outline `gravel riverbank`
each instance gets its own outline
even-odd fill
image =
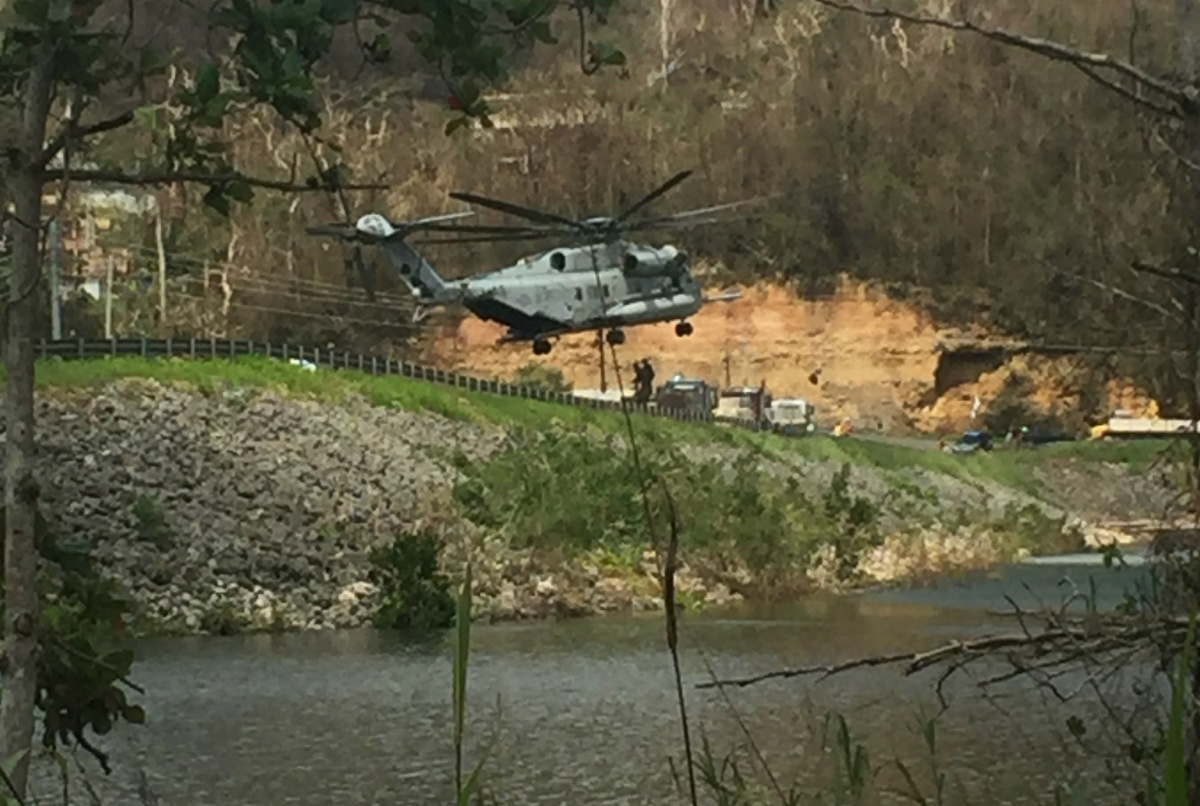
[[[133,377],[86,389],[50,390],[38,395],[39,470],[47,512],[55,529],[90,538],[104,567],[126,585],[156,628],[187,632],[256,628],[305,629],[357,626],[369,621],[377,595],[367,576],[367,550],[425,525],[437,524],[448,537],[443,560],[452,573],[470,545],[476,558],[477,606],[484,618],[511,619],[659,608],[651,554],[619,573],[595,558],[568,564],[539,559],[456,519],[448,491],[459,477],[451,453],[482,462],[506,446],[505,429],[454,420],[434,414],[376,407],[361,399],[335,404],[235,389],[213,395]],[[872,467],[854,467],[854,487],[882,501],[890,540],[863,560],[863,569],[872,580],[895,579],[930,569],[974,566],[1000,560],[1001,543],[981,538],[979,530],[951,522],[962,513],[1030,504],[1049,515],[1078,514],[1063,526],[1084,535],[1100,519],[1143,517],[1165,501],[1159,482],[1116,465],[1097,464],[1047,472],[1040,500],[995,482],[964,480],[918,468],[903,471],[912,484],[933,491],[931,506],[947,515],[913,531],[911,510],[888,503],[894,480]],[[743,571],[697,568],[683,573],[680,586],[687,601],[721,604],[738,598],[752,583]],[[772,473],[798,476],[810,484],[832,475],[835,464],[799,458],[767,460]],[[738,447],[697,444],[687,451],[711,460],[735,455]]]

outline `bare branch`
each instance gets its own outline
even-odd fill
[[[855,669],[886,665],[904,664],[905,675],[942,665],[948,667],[941,676],[940,683],[969,664],[1006,650],[1030,652],[1032,657],[1026,662],[1013,655],[1007,659],[1024,674],[1032,676],[1095,656],[1129,651],[1131,647],[1157,642],[1182,640],[1190,622],[1181,618],[1166,618],[1145,624],[1129,624],[1119,621],[1103,624],[1093,615],[1083,623],[1064,623],[1055,618],[1043,632],[1032,634],[1021,633],[986,637],[970,641],[954,641],[925,652],[909,652],[855,659],[837,664],[812,666],[778,670],[748,677],[697,683],[697,689],[718,688],[728,686],[745,687],[770,680],[819,675],[823,678]]]
[[[1100,74],[1091,66],[1081,63],[1072,64],[1090,79],[1106,89],[1123,97],[1133,103],[1144,107],[1157,114],[1167,116],[1176,116],[1176,111],[1170,107],[1150,100],[1141,96],[1136,90],[1131,90]]]
[[[176,184],[195,184],[216,185],[243,183],[252,187],[287,192],[328,192],[335,188],[326,182],[299,183],[290,181],[264,179],[239,173],[211,174],[200,172],[186,172],[128,173],[117,170],[93,170],[71,169],[71,179],[76,182],[105,183],[140,186],[150,186]],[[390,186],[385,183],[368,183],[364,184],[344,184],[335,186],[345,190],[385,190]],[[55,177],[48,173],[45,180],[53,181]]]
[[[1159,267],[1139,261],[1135,261],[1131,266],[1135,271],[1148,274],[1173,281],[1177,281],[1196,286],[1200,286],[1200,277],[1183,272],[1176,268]]]
[[[1172,154],[1174,158],[1190,170],[1200,172],[1200,164],[1182,154],[1175,148],[1155,129],[1151,135],[1156,142]]]
[[[44,168],[65,148],[69,140],[78,140],[94,135],[118,129],[132,122],[134,118],[133,111],[126,111],[112,117],[87,125],[80,125],[73,119],[69,119],[63,129],[46,147],[41,158],[40,165]]]
[[[1176,106],[1168,112],[1173,116],[1181,118],[1189,117],[1197,113],[1197,93],[1190,88],[1159,78],[1127,62],[1102,53],[1088,52],[1050,40],[1028,36],[998,28],[985,27],[966,20],[953,20],[901,12],[886,8],[872,8],[835,0],[815,0],[823,6],[872,18],[893,20],[961,32],[968,32],[1054,60],[1095,70],[1110,70],[1131,80],[1140,87],[1158,93]],[[1136,101],[1145,105],[1144,98]]]

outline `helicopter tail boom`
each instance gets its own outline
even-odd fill
[[[461,296],[459,290],[447,283],[425,259],[410,245],[404,240],[411,230],[394,227],[387,219],[376,214],[368,214],[359,219],[354,227],[363,239],[378,244],[386,254],[391,263],[421,305],[439,305],[458,300]]]
[[[447,283],[419,253],[403,240],[396,239],[383,242],[381,246],[392,265],[415,296],[418,304],[429,305],[440,305],[459,300],[463,295],[458,288]]]

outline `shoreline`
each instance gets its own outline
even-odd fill
[[[651,551],[644,551],[641,573],[622,574],[599,568],[595,563],[581,562],[556,569],[529,569],[520,583],[502,575],[475,579],[472,613],[476,624],[514,624],[662,613],[663,601],[657,581],[648,573],[654,562]],[[702,612],[742,605],[797,602],[814,595],[852,595],[895,590],[917,590],[933,584],[936,579],[985,572],[1035,561],[1038,557],[1093,556],[1097,559],[1078,565],[1101,565],[1105,546],[1089,542],[1075,549],[1041,554],[1024,551],[1002,557],[994,546],[954,561],[943,558],[934,566],[914,566],[911,559],[875,556],[867,565],[908,569],[898,575],[866,577],[850,584],[822,583],[819,574],[802,586],[762,596],[741,592],[755,587],[754,581],[745,571],[722,579],[694,574],[685,563],[676,577],[677,606],[686,612]],[[164,622],[139,620],[135,632],[138,638],[192,637],[197,636],[312,633],[333,630],[375,628],[372,617],[379,601],[379,587],[365,580],[345,586],[332,604],[317,618],[304,619],[271,606],[279,600],[268,591],[253,589],[242,597],[242,608],[227,598],[198,613],[191,623],[182,615]],[[1132,542],[1119,547],[1124,550],[1145,548],[1147,544]]]

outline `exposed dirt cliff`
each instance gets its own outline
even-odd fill
[[[954,431],[968,426],[975,395],[985,410],[1017,377],[1029,384],[1024,400],[1036,410],[1079,411],[1082,377],[1078,361],[1023,355],[1006,356],[955,354],[939,350],[939,344],[994,336],[940,328],[917,304],[890,299],[883,293],[861,283],[845,280],[829,298],[809,300],[779,286],[765,285],[744,288],[741,300],[708,306],[694,318],[695,333],[687,338],[676,337],[672,323],[628,329],[626,344],[618,349],[623,384],[631,383],[629,364],[650,356],[660,382],[676,372],[725,385],[766,383],[775,396],[797,396],[813,401],[824,424],[848,416],[860,428],[931,433]],[[503,327],[468,317],[441,330],[426,348],[425,361],[487,377],[511,377],[520,367],[535,361],[559,369],[576,389],[599,388],[598,354],[594,335],[584,334],[562,338],[549,356],[534,358],[526,345],[496,345]],[[1115,382],[1100,391],[1100,410],[1140,404],[1146,396],[1126,382]],[[616,388],[610,371],[609,388]]]

